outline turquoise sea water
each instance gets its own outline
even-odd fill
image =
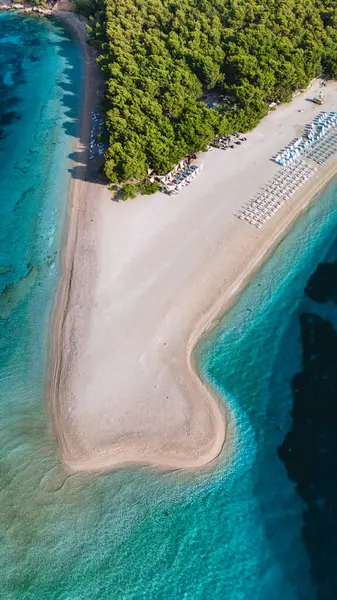
[[[232,463],[231,473],[224,483],[225,487],[232,490],[230,521],[240,525],[233,533],[230,543],[241,578],[222,597],[239,599],[243,598],[312,599],[332,600],[337,597],[337,536],[337,490],[335,484],[337,437],[337,365],[334,332],[337,327],[336,293],[337,279],[336,261],[337,257],[337,180],[331,183],[306,215],[302,218],[242,295],[236,305],[223,319],[220,327],[203,342],[200,349],[201,372],[227,400],[233,417],[238,444]]]
[[[60,26],[44,19],[35,20],[8,13],[0,15],[0,355],[0,530],[1,600],[139,600],[189,600],[333,600],[337,599],[335,457],[337,381],[337,343],[333,333],[336,326],[337,183],[332,183],[312,209],[304,216],[225,317],[215,335],[203,341],[198,351],[201,373],[226,397],[235,427],[236,447],[230,462],[208,475],[156,474],[144,469],[123,471],[99,476],[67,476],[58,465],[55,445],[47,424],[43,396],[49,319],[57,277],[58,256],[71,164],[68,158],[77,126],[83,65],[79,47]]]

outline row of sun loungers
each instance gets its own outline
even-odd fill
[[[318,163],[319,165],[323,165],[329,158],[337,152],[337,128],[329,131],[324,137],[324,138],[314,143],[310,148],[305,154],[306,157],[311,159]]]
[[[312,143],[321,139],[322,139],[331,128],[336,126],[337,122],[337,112],[321,112],[312,122],[306,129],[306,136],[310,141]]]
[[[286,147],[274,158],[276,163],[280,164],[282,166],[289,164],[299,159],[301,155],[306,149],[306,148],[310,146],[310,141],[303,137],[294,140]]]
[[[100,139],[104,131],[104,121],[98,110],[92,110],[92,122],[90,138],[90,142],[89,157],[91,160],[98,156],[103,156],[104,152],[104,144]]]
[[[290,164],[298,159],[302,156],[308,156],[308,153],[313,146],[325,138],[333,128],[335,128],[337,124],[337,112],[322,112],[306,127],[306,131],[305,135],[293,141],[277,155],[274,158],[275,162],[283,166]]]
[[[183,163],[183,166],[180,162],[177,169],[164,177],[160,178],[161,190],[170,195],[176,194],[192,181],[203,169],[203,164],[199,165]]]
[[[321,112],[307,128],[305,136],[292,141],[280,154],[275,157],[275,161],[284,166],[265,189],[250,201],[239,213],[238,218],[245,220],[258,228],[262,227],[281,206],[291,198],[314,174],[317,168],[304,161],[302,157],[315,161],[318,165],[322,165],[332,156],[337,153],[337,112]]]
[[[301,160],[291,165],[286,167],[274,177],[270,184],[265,187],[263,191],[251,199],[247,205],[240,211],[238,218],[244,220],[260,229],[277,211],[294,194],[313,176],[317,168],[310,165]]]

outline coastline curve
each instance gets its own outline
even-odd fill
[[[231,420],[224,403],[201,377],[194,359],[194,349],[205,332],[215,328],[222,314],[228,309],[256,271],[280,242],[309,203],[336,173],[336,161],[331,159],[319,172],[319,178],[302,189],[284,209],[260,232],[241,229],[246,226],[233,217],[233,206],[224,214],[223,203],[215,196],[208,213],[204,203],[208,188],[206,179],[198,193],[194,187],[175,203],[159,195],[139,199],[134,203],[112,203],[108,191],[100,185],[73,177],[69,194],[68,215],[65,229],[60,280],[56,298],[51,330],[49,373],[47,395],[63,466],[69,472],[110,470],[128,465],[143,465],[166,469],[192,469],[211,465],[229,452]],[[78,151],[83,153],[90,131],[89,114],[95,103],[95,86],[100,76],[92,51],[87,45],[85,30],[73,14],[57,13],[71,27],[82,43],[86,67],[85,85],[81,121],[81,136]],[[260,125],[250,136],[246,158],[252,177],[256,168],[251,149],[262,134]],[[224,188],[224,176],[213,170],[215,195]],[[246,189],[236,190],[233,182],[236,206],[241,202]],[[219,225],[219,214],[228,219],[225,235]],[[221,166],[221,151],[215,158],[213,169]],[[265,179],[263,171],[253,182],[255,186]],[[262,126],[268,128],[268,116]],[[299,95],[292,104],[301,102]]]

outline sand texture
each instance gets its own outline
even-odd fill
[[[260,231],[233,215],[279,168],[269,159],[294,137],[302,134],[304,124],[312,120],[321,108],[306,100],[320,90],[318,82],[314,82],[309,90],[267,116],[255,130],[247,135],[247,142],[233,150],[210,152],[199,157],[205,166],[203,172],[186,188],[175,197],[160,194],[125,202],[115,202],[103,186],[83,180],[90,123],[89,111],[95,102],[95,66],[87,48],[87,75],[78,168],[71,187],[67,230],[65,234],[62,271],[52,328],[49,388],[50,407],[63,463],[69,471],[111,469],[128,463],[153,465],[164,468],[192,468],[205,465],[216,459],[224,446],[229,419],[224,404],[210,394],[193,368],[192,350],[205,329],[214,325],[270,251],[280,240],[308,203],[333,175],[336,165],[335,158],[318,170],[318,179],[312,178]],[[337,109],[337,83],[332,82],[324,90],[328,97],[324,109]]]

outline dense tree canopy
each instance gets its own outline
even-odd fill
[[[186,154],[204,149],[215,134],[250,130],[266,114],[270,101],[288,101],[296,89],[305,87],[312,78],[323,73],[337,78],[337,0],[99,0],[95,0],[94,15],[90,17],[89,31],[92,44],[97,48],[98,60],[106,79],[106,123],[109,140],[105,159],[105,174],[113,182],[143,179],[149,167],[160,173],[166,172]],[[220,112],[208,107],[201,99],[204,94],[212,90],[230,95],[232,99],[232,109]]]

